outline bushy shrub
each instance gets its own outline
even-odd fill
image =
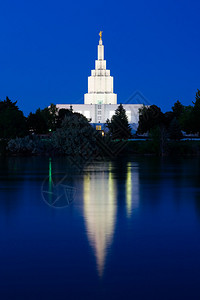
[[[12,153],[17,154],[63,154],[71,156],[78,155],[85,156],[89,156],[97,153],[97,146],[96,139],[98,134],[94,128],[90,125],[85,117],[78,113],[74,113],[69,116],[66,116],[63,121],[61,128],[57,129],[49,138],[43,139],[37,136],[28,136],[21,138],[11,139],[8,143],[7,149]]]
[[[85,117],[77,113],[73,113],[73,118],[70,116],[66,116],[62,123],[61,128],[57,129],[52,135],[52,142],[55,152],[58,153],[70,155],[84,155],[82,156],[90,155],[97,151],[96,142],[96,132],[94,128],[90,125]]]
[[[47,139],[45,140],[40,138],[36,136],[33,137],[27,136],[23,138],[21,138],[11,139],[8,143],[7,149],[12,153],[17,154],[40,154],[49,153],[52,149],[52,143],[51,141]]]

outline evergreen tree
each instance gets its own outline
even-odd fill
[[[7,97],[6,96],[6,100],[2,101],[0,101],[0,138],[10,138],[21,137],[25,135],[27,131],[26,123],[26,119],[23,114],[23,112],[19,109],[17,105],[16,106],[17,101],[13,102]]]
[[[106,121],[108,129],[109,129],[109,134],[111,135],[112,139],[127,139],[131,137],[131,130],[130,126],[128,122],[128,118],[126,114],[126,112],[122,104],[121,103],[115,111],[115,115],[112,116],[111,121],[108,120]]]
[[[185,106],[183,112],[180,117],[179,120],[179,122],[181,130],[182,130],[188,134],[195,132],[195,127],[193,111],[194,110],[193,106],[189,105],[190,106]]]
[[[180,117],[184,110],[184,107],[179,100],[175,102],[173,108],[172,106],[172,110],[174,114],[174,115],[178,121]]]

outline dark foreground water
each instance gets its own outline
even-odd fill
[[[78,162],[77,167],[63,158],[11,158],[0,161],[0,299],[112,299],[170,299],[200,299],[200,161],[196,159],[157,159],[151,158],[135,158],[115,161],[99,162],[83,167]]]

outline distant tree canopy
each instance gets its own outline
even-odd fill
[[[82,115],[74,113],[72,107],[69,109],[59,109],[53,104],[43,109],[38,108],[35,113],[31,112],[27,118],[24,117],[23,112],[17,107],[17,101],[13,102],[6,96],[6,100],[0,101],[0,139],[9,139],[17,137],[22,137],[29,133],[41,134],[45,134],[51,131],[54,132],[60,129],[67,131],[67,126],[70,126],[71,119],[75,124],[78,119],[84,128],[92,129],[86,118]],[[182,137],[182,131],[188,134],[200,134],[200,90],[197,90],[195,100],[192,105],[186,106],[182,105],[179,100],[174,103],[172,110],[165,113],[163,113],[159,107],[155,105],[147,106],[143,106],[139,111],[139,124],[137,132],[139,134],[149,133],[152,136],[158,136],[162,139],[163,136],[168,139],[177,140]],[[131,137],[131,130],[125,110],[121,103],[110,120],[107,120],[106,124],[109,132],[108,137],[112,139],[127,139]],[[80,137],[82,130],[81,126],[76,126],[76,130],[73,131]],[[75,137],[71,131],[70,135]]]
[[[200,133],[200,90],[197,90],[195,100],[192,105],[186,106],[182,105],[180,101],[176,101],[170,112],[162,113],[160,108],[155,105],[152,105],[148,107],[144,106],[139,112],[139,124],[137,132],[139,134],[141,134],[149,132],[157,126],[161,128],[164,126],[168,133],[168,138],[173,139],[180,139],[182,135],[181,131],[186,132],[186,134],[195,134]]]
[[[177,117],[174,117],[169,124],[168,128],[167,126],[168,137],[172,140],[178,140],[182,138],[182,135],[181,128],[176,118]]]
[[[166,140],[168,138],[176,140],[180,139],[182,136],[181,129],[176,117],[176,115],[174,112],[170,112],[162,113],[161,109],[155,105],[152,105],[148,107],[144,106],[140,109],[139,114],[139,124],[137,132],[139,134],[149,133],[151,137],[155,137],[156,135],[157,140],[159,136],[160,141]],[[178,116],[179,112],[177,112]]]
[[[26,123],[26,119],[23,114],[23,112],[19,109],[17,105],[16,106],[17,101],[13,102],[7,97],[6,96],[6,100],[2,101],[0,101],[0,138],[6,138],[6,139],[24,136],[27,132]]]
[[[195,127],[195,125],[193,117],[193,106],[189,105],[190,106],[185,106],[182,113],[179,118],[179,123],[182,130],[188,134],[194,133],[196,132]]]
[[[176,114],[178,110],[178,112],[177,119],[182,130],[188,134],[195,134],[200,133],[200,90],[197,90],[195,98],[195,100],[193,103],[192,101],[193,105],[185,106],[184,106],[177,102],[175,104],[177,104],[175,110]],[[173,110],[174,112],[174,109],[175,105],[174,104]]]
[[[184,107],[179,100],[175,102],[173,107],[172,108],[173,113],[177,120],[179,120],[181,116],[184,111]]]
[[[89,157],[94,154],[96,154],[98,150],[96,140],[98,136],[98,132],[90,125],[87,119],[82,115],[78,113],[74,113],[71,111],[67,111],[62,122],[61,127],[56,129],[52,134],[50,139],[41,139],[36,135],[31,135],[21,138],[11,139],[8,143],[8,148],[11,153],[34,154],[42,154],[46,153],[53,154],[65,154],[71,156]]]
[[[29,131],[33,132],[37,134],[44,134],[50,132],[48,131],[53,131],[57,128],[58,110],[56,106],[57,105],[51,104],[50,107],[44,108],[42,111],[40,108],[35,111],[37,112],[33,113],[30,113],[27,119],[27,123]]]
[[[131,128],[128,122],[128,118],[126,114],[126,112],[122,104],[121,103],[115,111],[115,113],[112,117],[110,122],[109,120],[106,121],[107,125],[108,130],[109,128],[109,133],[113,140],[114,139],[127,139],[131,137]]]
[[[140,134],[143,134],[148,132],[156,126],[164,123],[164,114],[162,113],[160,108],[155,105],[152,105],[148,107],[147,106],[143,106],[139,111],[139,124],[137,132]]]

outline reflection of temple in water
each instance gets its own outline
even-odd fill
[[[84,176],[84,213],[89,241],[94,250],[97,261],[97,267],[100,277],[103,273],[107,251],[111,244],[114,232],[115,221],[116,215],[116,204],[115,202],[116,198],[115,194],[116,190],[115,184],[112,177],[112,174],[109,170],[109,173],[105,172],[95,172],[88,174]]]
[[[138,166],[136,165],[133,166],[133,163],[129,162],[127,163],[126,176],[126,203],[127,217],[130,217],[134,209],[138,208],[139,204],[139,177]]]
[[[107,252],[112,242],[114,233],[116,218],[117,205],[116,201],[117,197],[117,180],[114,178],[115,174],[112,169],[110,163],[109,172],[91,172],[84,176],[84,216],[86,224],[88,238],[96,256],[98,273],[102,276],[104,270]],[[126,176],[123,187],[125,191],[125,198],[127,217],[130,217],[133,210],[139,206],[139,189],[138,185],[139,183],[138,168],[132,168],[131,163],[127,163],[126,170],[125,168]]]

